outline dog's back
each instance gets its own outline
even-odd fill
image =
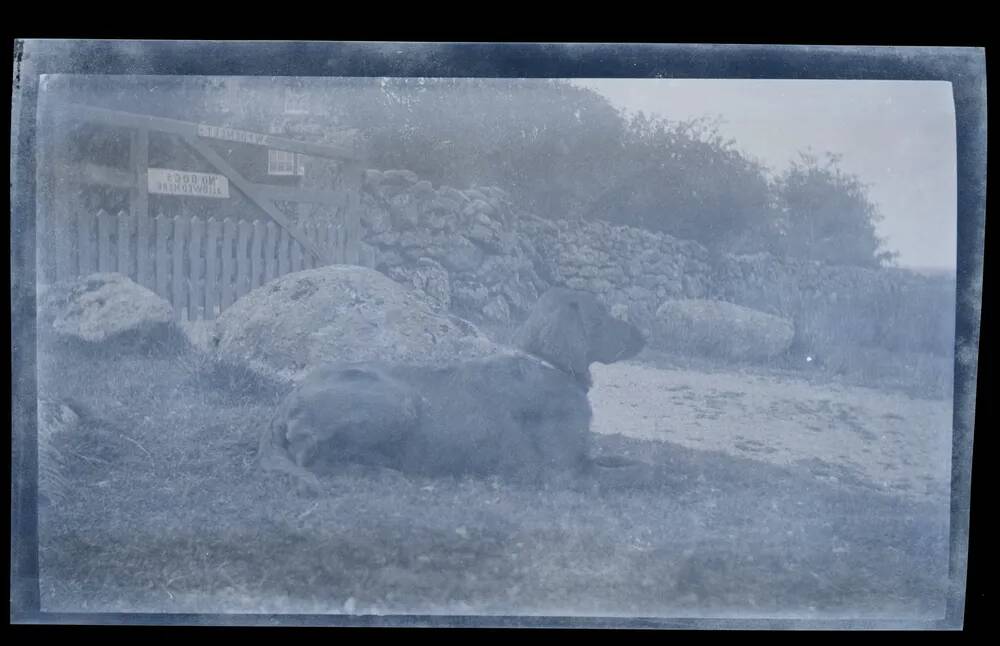
[[[260,447],[261,463],[265,469],[285,471],[301,477],[305,472],[304,467],[313,465],[318,458],[331,457],[359,460],[392,461],[391,450],[421,422],[421,403],[419,394],[407,384],[394,378],[384,365],[375,362],[329,364],[310,373],[282,403],[272,420],[269,431],[263,434]],[[380,455],[388,449],[389,455]],[[326,449],[331,446],[336,448],[332,451]]]
[[[561,371],[530,356],[513,354],[472,361],[441,368],[433,368],[372,362],[328,365],[311,373],[281,405],[261,443],[262,466],[302,477],[308,469],[322,468],[324,461],[349,461],[377,464],[420,474],[501,474],[518,479],[536,480],[548,471],[577,468],[586,459],[591,411],[584,391]]]
[[[541,473],[557,468],[571,468],[586,457],[591,412],[585,391],[563,372],[535,358],[520,353],[470,361],[445,368],[430,369],[408,366],[385,366],[386,370],[418,391],[422,403],[420,424],[407,438],[401,459],[404,470],[434,474],[444,473],[500,474],[521,479],[537,479]]]

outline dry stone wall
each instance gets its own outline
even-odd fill
[[[431,185],[410,171],[367,171],[362,218],[366,251],[371,265],[395,280],[425,292],[439,309],[448,310],[481,324],[506,325],[519,321],[542,292],[553,284],[589,291],[650,335],[651,345],[667,344],[656,311],[667,301],[694,299],[725,301],[788,320],[795,328],[795,348],[805,351],[842,345],[945,354],[951,351],[954,282],[943,278],[929,278],[902,270],[870,270],[780,259],[764,254],[739,256],[717,255],[698,243],[640,229],[597,221],[545,220],[519,209],[508,193],[496,187],[475,187],[465,190]]]
[[[362,220],[365,244],[369,246],[373,266],[398,281],[425,291],[439,307],[475,319],[506,325],[523,317],[534,302],[552,283],[538,272],[542,267],[534,243],[522,235],[517,224],[520,218],[509,196],[496,187],[477,187],[462,191],[449,187],[434,188],[409,171],[367,171]]]

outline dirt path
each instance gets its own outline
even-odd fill
[[[820,478],[874,487],[888,493],[921,500],[947,495],[949,490],[952,418],[951,401],[914,399],[906,395],[837,384],[820,386],[781,377],[720,372],[709,373],[655,368],[631,363],[592,366],[595,386],[590,395],[594,410],[594,431],[607,434],[617,433],[640,439],[669,441],[694,449],[713,450],[781,465],[797,464],[807,466]]]

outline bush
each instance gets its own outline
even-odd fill
[[[765,167],[735,147],[735,141],[723,139],[714,123],[703,120],[671,122],[638,114],[627,126],[620,151],[608,158],[609,188],[588,207],[587,216],[668,234],[678,238],[697,241],[709,248],[721,252],[746,252],[772,249],[777,236],[772,228],[777,219]]]
[[[844,172],[839,166],[840,156],[828,153],[823,163],[814,154],[802,153],[798,162],[793,162],[789,169],[777,180],[774,189],[779,208],[779,252],[789,257],[820,261],[832,265],[851,265],[872,268],[877,268],[891,263],[896,255],[883,249],[885,241],[876,234],[875,226],[882,218],[876,206],[868,197],[867,188],[858,177]]]

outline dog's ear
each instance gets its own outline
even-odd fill
[[[544,295],[514,337],[515,343],[521,350],[544,359],[589,386],[590,382],[589,365],[589,340],[579,301],[573,298],[571,292],[553,291]]]

